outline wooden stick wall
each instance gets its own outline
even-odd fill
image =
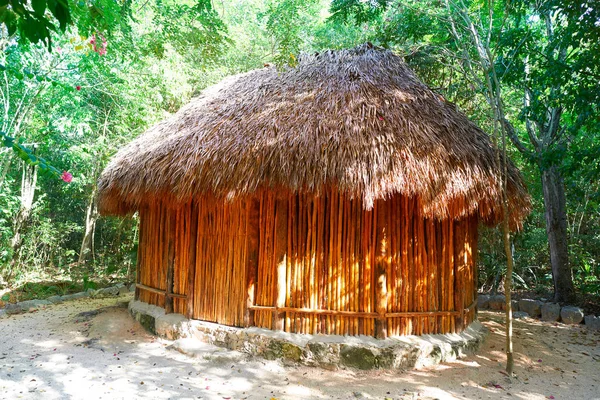
[[[373,210],[365,211],[361,202],[330,190],[318,196],[298,194],[278,199],[273,192],[263,192],[255,198],[225,202],[206,197],[176,208],[156,202],[140,210],[139,283],[143,286],[159,289],[157,293],[141,289],[139,300],[165,307],[165,298],[172,299],[174,311],[199,319],[235,326],[256,326],[295,333],[386,336],[455,332],[464,329],[475,317],[475,273],[477,241],[477,219],[435,221],[419,218],[417,200],[399,196],[376,202]],[[173,278],[168,280],[169,257],[173,257]],[[174,255],[169,255],[169,241],[174,243]]]

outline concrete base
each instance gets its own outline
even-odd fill
[[[447,361],[453,361],[477,350],[485,337],[487,329],[476,320],[460,334],[409,336],[394,337],[381,340],[366,336],[315,335],[295,334],[253,327],[249,328],[231,327],[203,321],[189,320],[179,314],[165,314],[164,309],[134,300],[129,303],[129,311],[146,329],[159,336],[174,340],[178,338],[173,347],[187,354],[207,358],[214,358],[215,352],[201,345],[194,346],[189,339],[195,339],[205,343],[236,351],[233,355],[257,356],[272,360],[280,360],[285,364],[300,364],[334,369],[342,366],[360,369],[401,369],[425,366]],[[219,351],[219,359],[226,355]]]

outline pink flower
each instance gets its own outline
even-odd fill
[[[71,182],[73,178],[72,174],[66,171],[63,171],[61,178],[64,182],[69,183]]]
[[[97,53],[101,56],[102,56],[106,55],[107,43],[106,39],[103,35],[99,34],[98,38],[94,35],[91,36],[90,43],[93,47],[93,51]],[[102,40],[101,41],[101,46],[98,45],[98,39]]]
[[[77,85],[76,88],[77,91],[80,91],[81,90],[81,86]]]

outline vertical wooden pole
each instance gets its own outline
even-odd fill
[[[147,249],[145,245],[145,237],[146,239],[145,229],[147,224],[148,223],[144,221],[148,218],[148,212],[147,214],[142,206],[139,211],[139,226],[138,243],[138,247],[136,267],[136,284],[141,284],[141,276],[140,272],[142,268],[142,264],[145,258],[145,252]],[[135,300],[139,300],[140,289],[136,285],[135,292]]]
[[[274,246],[276,274],[275,284],[276,288],[275,297],[275,303],[276,309],[273,316],[273,330],[284,330],[285,313],[279,312],[276,308],[285,307],[286,293],[287,237],[288,209],[288,198],[285,199],[278,199],[275,203],[275,231]]]
[[[246,285],[246,303],[244,313],[244,327],[254,326],[254,311],[249,308],[255,304],[255,290],[258,267],[259,245],[260,208],[260,202],[257,197],[247,201],[247,231],[246,236],[247,256],[245,269]]]
[[[414,246],[415,240],[414,224],[416,200],[414,197],[408,199],[407,212],[405,220],[407,227],[406,233],[408,240],[407,256],[408,262],[407,266],[408,272],[407,280],[408,284],[407,296],[408,302],[407,311],[416,311],[415,293],[416,279],[415,271],[416,267]],[[406,318],[406,324],[405,335],[411,335],[416,333],[414,330],[416,325],[413,317]]]
[[[379,314],[376,320],[375,331],[375,336],[380,339],[385,339],[387,336],[387,322],[385,315],[387,308],[387,267],[389,248],[389,225],[388,216],[386,212],[387,206],[384,201],[378,201],[376,205],[376,237],[375,275],[376,283],[376,312]]]
[[[472,224],[473,224],[472,230],[472,234],[470,239],[471,251],[471,267],[473,270],[473,300],[476,300],[478,295],[478,279],[479,275],[478,266],[478,221],[476,217],[477,216],[473,216]],[[474,309],[473,321],[477,314],[477,305]]]
[[[406,196],[402,195],[401,200],[401,217],[399,221],[401,228],[401,273],[402,279],[401,302],[400,311],[405,312],[409,310],[408,306],[408,302],[410,290],[409,270],[408,249],[410,240],[408,233],[408,207],[409,200]],[[406,334],[408,323],[406,318],[400,318],[400,334],[402,335]]]
[[[199,208],[196,201],[192,201],[190,204],[191,211],[190,218],[190,232],[188,256],[187,266],[188,272],[187,295],[186,316],[190,319],[194,317],[194,301],[196,293],[195,288],[196,262],[197,237],[198,229],[198,220]]]
[[[463,285],[464,273],[464,248],[465,244],[464,231],[465,220],[461,220],[455,222],[454,229],[454,259],[455,279],[454,306],[455,310],[461,312],[457,318],[456,316],[455,328],[457,332],[461,332],[463,330],[464,310],[464,289]]]
[[[454,239],[454,229],[455,221],[451,219],[448,219],[447,244],[447,277],[448,281],[447,290],[448,288],[447,297],[447,310],[455,311],[455,306],[454,300],[455,298],[455,280]],[[448,317],[448,330],[444,333],[454,333],[455,331],[454,318]]]
[[[167,222],[166,233],[168,237],[167,260],[166,288],[165,297],[165,312],[168,314],[173,312],[173,296],[172,298],[173,290],[174,267],[175,261],[175,248],[176,216],[177,212],[176,210],[167,208],[166,211],[167,215],[166,222]]]

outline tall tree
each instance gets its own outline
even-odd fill
[[[573,140],[585,127],[597,123],[600,92],[598,81],[600,74],[600,10],[587,2],[573,2],[566,0],[534,1],[448,0],[443,2],[429,1],[397,0],[390,3],[379,33],[380,42],[389,46],[403,46],[410,58],[426,52],[430,60],[432,53],[440,65],[462,79],[462,86],[483,94],[492,110],[502,108],[501,125],[518,151],[538,167],[543,191],[546,228],[555,293],[554,302],[572,302],[575,296],[571,268],[569,264],[565,189],[562,174],[565,157]]]
[[[598,102],[600,98],[600,22],[600,11],[585,2],[580,3],[563,0],[542,1],[523,1],[508,5],[510,14],[506,22],[506,31],[498,39],[498,48],[502,55],[495,66],[501,75],[501,83],[520,93],[523,101],[519,116],[525,127],[525,134],[520,135],[509,121],[505,121],[507,131],[516,148],[536,163],[540,173],[544,200],[545,216],[555,294],[554,302],[573,302],[575,295],[571,268],[569,264],[565,187],[562,173],[565,157],[571,143],[584,127],[597,121]]]

